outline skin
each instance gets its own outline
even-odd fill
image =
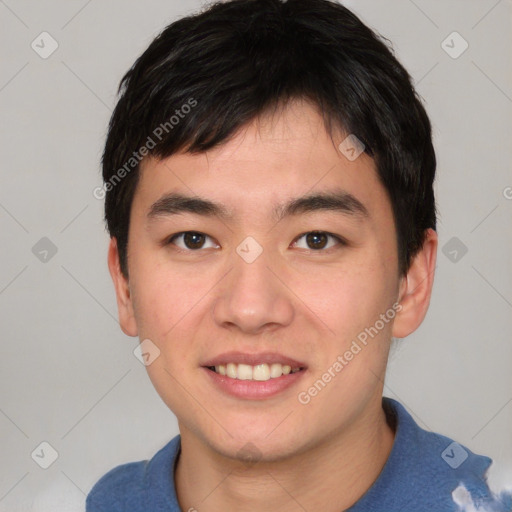
[[[177,154],[163,160],[147,159],[142,163],[141,178],[132,205],[128,250],[129,280],[121,273],[115,237],[111,240],[108,261],[116,291],[121,329],[128,335],[151,340],[161,353],[146,369],[158,393],[178,418],[182,448],[174,477],[181,509],[259,511],[343,510],[354,504],[377,478],[391,452],[394,436],[380,403],[391,336],[403,338],[419,327],[428,309],[433,282],[437,248],[437,233],[429,229],[422,250],[416,255],[406,276],[399,276],[395,227],[389,198],[378,179],[373,160],[365,154],[350,162],[336,147],[347,135],[340,132],[331,140],[316,109],[308,102],[295,100],[273,116],[257,118],[226,143],[203,154]],[[270,399],[246,400],[228,396],[213,386],[200,363],[230,350],[252,353],[275,351],[306,363],[308,369],[296,384]],[[291,216],[276,223],[271,214],[274,205],[310,193],[341,188],[356,196],[370,212],[367,219],[328,210]],[[370,326],[397,301],[402,309],[306,406],[296,398],[324,374],[364,328]],[[223,204],[233,216],[229,220],[188,213],[148,220],[149,207],[166,192],[197,195]],[[330,238],[326,249],[312,249],[300,235],[312,231],[324,231],[345,238],[346,246]],[[174,234],[193,230],[208,235],[202,249],[187,249],[182,236],[169,245],[161,245]],[[250,265],[237,254],[236,247],[248,236],[252,236],[264,250]],[[242,456],[251,442],[260,460],[248,465]]]

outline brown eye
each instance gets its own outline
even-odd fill
[[[219,247],[211,241],[209,246],[205,245],[206,241],[211,239],[209,236],[202,233],[189,231],[176,234],[169,239],[168,244],[174,244],[179,248],[183,250],[196,250],[213,247]]]
[[[345,245],[344,240],[339,237],[329,233],[321,231],[314,231],[303,234],[298,238],[294,245],[300,248],[307,249],[315,251],[319,251],[323,249],[329,249],[337,245]],[[305,240],[305,242],[298,242],[301,240]]]
[[[327,245],[328,241],[328,236],[324,233],[317,232],[313,232],[306,235],[306,241],[309,247],[313,249],[323,249]]]
[[[201,248],[204,243],[204,239],[205,239],[204,235],[197,233],[192,232],[188,232],[184,234],[183,240],[186,247],[192,249],[196,249]]]

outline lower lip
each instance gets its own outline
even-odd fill
[[[222,391],[234,397],[245,399],[261,399],[273,397],[297,383],[303,376],[306,370],[303,370],[276,378],[272,378],[266,381],[245,380],[235,379],[221,375],[207,368],[203,367],[203,369],[207,374],[214,384],[217,387]]]

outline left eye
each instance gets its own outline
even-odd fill
[[[328,249],[338,244],[344,244],[344,241],[340,238],[336,236],[326,232],[320,231],[313,231],[304,234],[300,236],[294,244],[300,248],[316,250]],[[305,239],[305,246],[300,247],[298,240]],[[329,239],[335,241],[329,245]]]
[[[213,247],[218,247],[213,243],[209,246],[204,246],[206,238],[212,240],[209,236],[202,233],[196,232],[183,232],[175,235],[171,237],[168,241],[168,243],[172,243],[176,245],[181,249],[188,250],[186,249],[193,250],[206,248]],[[181,240],[181,243],[176,243],[176,240]]]

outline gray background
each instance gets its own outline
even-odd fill
[[[154,391],[143,366],[132,353],[138,340],[124,336],[118,325],[114,291],[105,261],[108,241],[102,222],[102,202],[93,197],[92,190],[100,184],[99,161],[118,82],[133,61],[169,22],[202,6],[200,1],[148,0],[143,2],[115,0],[0,1],[1,37],[0,105],[1,109],[1,154],[0,223],[2,238],[0,277],[0,321],[2,337],[0,416],[0,511],[81,511],[85,496],[96,480],[114,465],[150,457],[177,432],[176,420]],[[414,78],[433,122],[439,163],[437,183],[440,247],[432,300],[427,318],[417,332],[399,343],[392,353],[384,394],[401,400],[422,427],[448,435],[476,452],[495,458],[494,482],[512,482],[512,256],[512,206],[511,139],[512,81],[511,0],[384,0],[345,1],[367,23],[392,41],[397,55]],[[45,60],[30,47],[45,30],[58,42],[58,49]],[[469,43],[469,48],[455,59],[441,45],[454,30]],[[45,440],[60,454],[46,471],[36,463],[48,462],[51,451],[44,447],[31,454]],[[443,46],[453,54],[461,50],[463,42],[452,35]],[[49,238],[58,252],[42,252],[48,245]]]

